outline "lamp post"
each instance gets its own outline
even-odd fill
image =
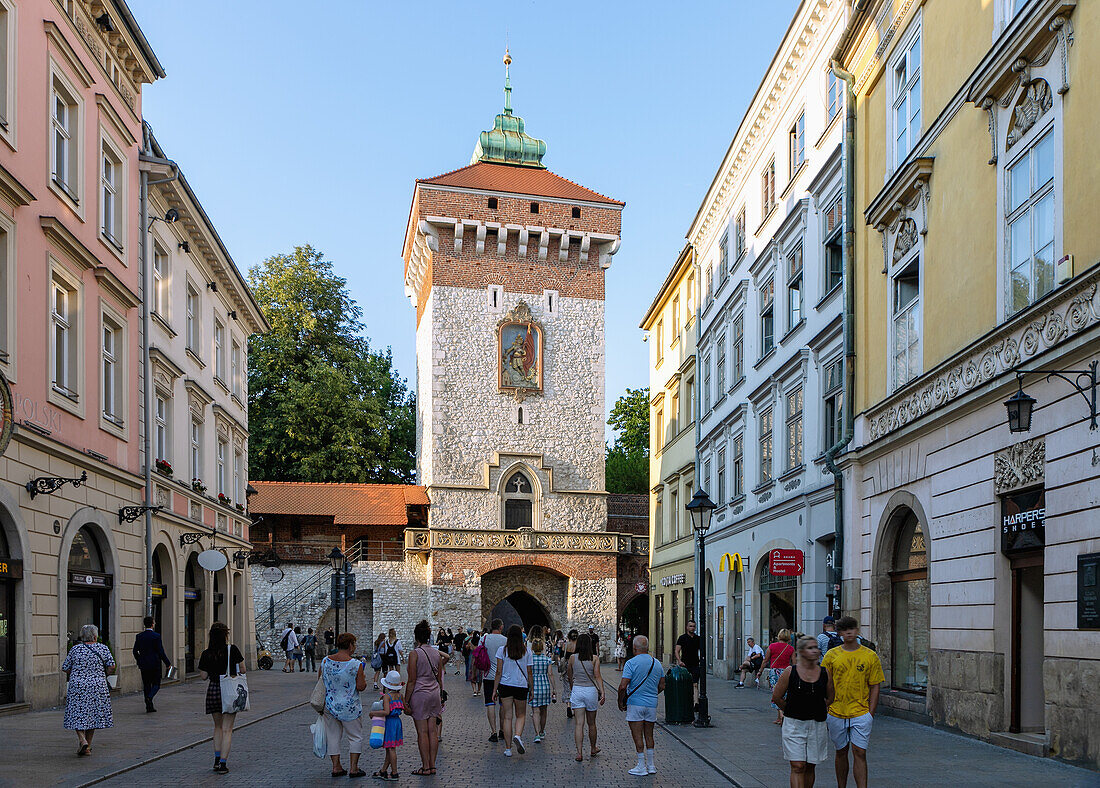
[[[698,615],[700,646],[700,683],[699,696],[694,727],[710,727],[709,705],[706,693],[707,653],[707,644],[706,596],[703,584],[703,576],[705,564],[705,536],[710,526],[711,516],[716,505],[701,487],[686,506],[697,538],[697,551],[695,571],[695,598],[698,605]]]
[[[334,547],[329,555],[330,564],[334,572],[333,579],[333,597],[332,602],[335,612],[335,631],[338,637],[340,633],[340,606],[343,600],[335,598],[338,591],[342,597],[343,584],[343,573],[345,558],[339,547]]]

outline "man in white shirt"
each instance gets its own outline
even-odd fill
[[[736,686],[738,688],[743,688],[746,677],[750,673],[754,675],[757,686],[759,685],[759,672],[763,663],[764,655],[762,650],[755,642],[754,638],[748,637],[746,643],[746,653],[745,658],[740,667],[741,673],[741,677]]]
[[[292,653],[299,645],[298,639],[293,629],[292,623],[288,622],[286,628],[280,637],[280,643],[285,652],[285,662],[283,672],[294,672],[294,659]]]
[[[490,623],[491,631],[483,637],[480,644],[484,646],[489,655],[491,666],[484,676],[482,688],[487,716],[491,731],[490,742],[496,742],[503,739],[503,730],[499,725],[496,703],[494,699],[494,694],[496,678],[496,655],[498,650],[507,643],[507,638],[502,634],[503,624],[502,619],[495,619]]]

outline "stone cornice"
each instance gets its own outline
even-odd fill
[[[14,207],[26,206],[36,199],[34,195],[5,167],[0,163],[0,196],[6,200]]]
[[[492,529],[477,530],[463,529],[410,529],[404,531],[406,552],[427,553],[434,549],[526,553],[537,552],[584,553],[634,555],[647,555],[649,551],[650,537],[612,532],[580,532],[539,531],[531,529],[508,530]]]
[[[51,216],[40,216],[40,225],[46,238],[84,269],[93,269],[99,266],[100,262],[96,255],[83,244],[58,218]]]
[[[94,275],[102,290],[108,293],[121,305],[127,310],[137,306],[141,303],[140,298],[115,274],[105,266],[99,265],[94,268]]]
[[[44,20],[44,28],[47,39],[53,44],[55,50],[61,57],[72,73],[80,82],[84,88],[89,88],[95,83],[95,79],[91,72],[85,67],[79,56],[70,44],[57,24],[50,20]]]
[[[868,432],[867,444],[872,443],[949,404],[974,389],[1002,376],[1011,374],[1015,368],[1100,322],[1100,264],[1096,264],[1088,271],[1044,300],[1014,317],[897,393],[868,409],[865,415]]]
[[[919,157],[911,160],[893,174],[883,188],[869,204],[864,213],[867,224],[873,227],[882,228],[890,226],[907,205],[911,204],[914,199],[924,196],[929,187],[934,161],[933,157]]]

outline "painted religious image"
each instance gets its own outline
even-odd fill
[[[503,322],[499,328],[500,370],[499,383],[501,390],[526,391],[537,391],[542,389],[542,337],[540,328],[532,322]]]

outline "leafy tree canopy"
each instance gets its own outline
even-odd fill
[[[605,468],[605,486],[608,491],[614,493],[647,493],[649,486],[649,450],[650,432],[649,409],[649,387],[637,389],[627,389],[625,394],[620,397],[612,408],[608,423],[616,431],[614,443],[608,447]]]
[[[415,402],[404,381],[394,370],[391,350],[373,351],[363,335],[362,310],[347,291],[345,279],[334,274],[332,263],[312,246],[296,246],[291,254],[274,255],[249,270],[249,284],[272,328],[268,334],[251,337],[249,358],[250,478],[264,480],[328,482],[412,482],[415,444]]]

